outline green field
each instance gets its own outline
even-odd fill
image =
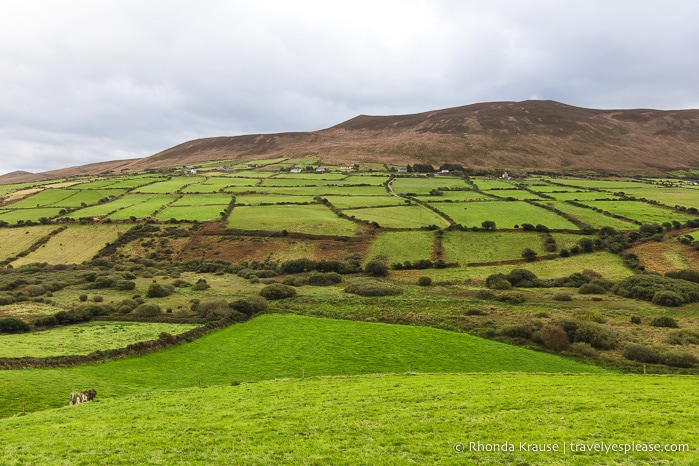
[[[34,226],[22,228],[9,228],[0,230],[0,260],[4,260],[13,257],[26,250],[40,239],[58,228],[54,226]]]
[[[314,203],[316,202],[312,196],[293,196],[286,194],[267,193],[263,194],[244,194],[235,196],[237,205],[283,204],[291,204]]]
[[[16,224],[21,221],[24,222],[29,221],[36,222],[43,218],[50,218],[58,216],[61,210],[62,209],[56,207],[54,208],[27,208],[8,210],[4,210],[0,209],[0,220],[12,224]]]
[[[324,205],[284,205],[262,206],[242,206],[234,208],[228,220],[228,228],[247,230],[287,231],[314,234],[349,236],[354,235],[359,227],[348,220],[340,218]]]
[[[105,216],[124,208],[130,207],[141,202],[146,198],[140,197],[145,195],[128,195],[113,201],[97,205],[76,210],[61,217],[77,219],[83,217],[96,217]]]
[[[204,181],[187,186],[181,189],[182,192],[187,193],[213,193],[218,192],[232,186],[253,186],[258,183],[259,179],[249,178],[237,178],[221,176],[222,177],[212,177],[208,178]]]
[[[443,242],[445,261],[450,263],[456,262],[463,266],[472,263],[492,262],[517,259],[522,259],[521,253],[525,248],[529,248],[540,254],[545,254],[541,237],[539,233],[529,232],[508,233],[504,232],[464,232],[454,231],[443,234]]]
[[[695,217],[682,212],[677,212],[670,209],[660,207],[637,201],[620,201],[585,201],[584,204],[593,207],[601,209],[623,217],[628,218],[644,223],[656,223],[661,224],[665,222],[679,221],[682,222]]]
[[[607,216],[594,210],[576,206],[562,201],[542,201],[542,204],[551,204],[557,209],[576,218],[580,221],[594,228],[600,228],[606,226],[612,227],[617,230],[634,230],[638,228],[637,224]]]
[[[567,179],[557,178],[552,180],[557,184],[585,188],[601,189],[606,190],[623,191],[627,189],[632,189],[647,186],[647,184],[633,181],[611,180],[579,179]]]
[[[226,206],[222,205],[190,205],[186,206],[174,206],[166,207],[154,216],[161,221],[167,221],[173,219],[181,221],[190,221],[203,222],[219,220],[222,218],[222,213],[225,213]]]
[[[515,183],[502,180],[493,179],[475,178],[470,179],[472,183],[478,187],[478,189],[486,191],[486,190],[503,189],[510,189],[514,188]]]
[[[303,372],[307,377],[380,373],[402,373],[411,370],[419,372],[603,372],[600,368],[565,359],[551,354],[537,352],[464,334],[431,328],[324,319],[284,314],[270,314],[258,317],[246,323],[226,328],[186,344],[146,355],[100,364],[48,370],[33,369],[0,371],[0,392],[5,397],[0,407],[0,417],[11,416],[21,410],[23,402],[30,411],[62,406],[71,390],[93,387],[106,399],[149,390],[194,387],[200,384],[228,384],[232,381],[248,382],[300,376]]]
[[[154,183],[137,188],[132,192],[139,193],[144,193],[165,194],[177,192],[186,186],[193,185],[206,181],[206,178],[202,177],[190,176],[192,177],[174,177],[168,180]]]
[[[108,217],[116,220],[121,219],[129,219],[130,217],[143,218],[151,216],[157,211],[177,199],[177,195],[165,194],[156,195],[130,194],[124,197],[130,199],[136,199],[138,202],[133,205],[117,211]]]
[[[106,322],[94,321],[87,323],[25,334],[13,335],[1,335],[0,340],[2,346],[0,350],[0,358],[17,358],[28,357],[41,358],[57,356],[86,355],[95,351],[122,348],[132,343],[157,339],[160,332],[166,332],[176,336],[197,326],[188,324],[144,323],[140,322]]]
[[[457,191],[442,191],[442,195],[432,196],[434,195],[424,196],[417,196],[418,199],[424,202],[451,202],[468,201],[487,200],[494,199],[490,196],[479,192],[468,190],[461,190]]]
[[[414,205],[406,206],[384,207],[371,208],[353,209],[344,210],[345,214],[370,222],[377,222],[381,227],[396,228],[419,228],[434,225],[442,227],[448,226],[448,222],[444,219],[432,211],[420,205]]]
[[[649,187],[637,189],[628,189],[625,193],[638,199],[643,198],[656,201],[660,203],[671,207],[678,206],[699,208],[699,194],[695,190],[683,188]]]
[[[122,233],[129,229],[129,225],[104,224],[100,225],[71,225],[65,230],[52,237],[47,243],[35,251],[10,263],[15,267],[34,262],[47,262],[55,264],[77,264],[90,259],[107,243],[113,242]]]
[[[367,259],[379,257],[384,258],[389,263],[421,260],[424,259],[431,259],[432,255],[433,244],[435,239],[435,232],[429,231],[410,231],[406,232],[385,232],[380,234],[377,239],[373,242],[367,255]]]
[[[286,380],[170,391],[157,391],[3,420],[0,424],[0,459],[6,464],[62,464],[320,464],[564,464],[579,465],[696,464],[697,452],[697,395],[694,378],[651,376],[605,375],[472,374],[398,375]],[[680,451],[622,451],[633,443]],[[547,445],[559,451],[522,451],[522,444]],[[495,450],[493,445],[512,445],[514,452]]]
[[[392,183],[392,188],[395,193],[404,193],[429,194],[432,189],[448,188],[452,187],[461,189],[471,187],[461,179],[452,177],[398,177]]]
[[[542,200],[543,198],[531,192],[525,190],[513,189],[499,189],[495,190],[490,190],[486,192],[492,196],[496,196],[503,199],[512,199],[523,200],[527,199],[536,200]]]
[[[229,205],[233,198],[231,194],[217,193],[210,193],[208,194],[185,194],[171,204],[172,207],[191,206],[221,205],[225,206]]]
[[[524,223],[537,224],[542,224],[551,229],[578,229],[575,225],[564,218],[546,210],[521,201],[490,201],[486,202],[451,203],[440,203],[435,205],[438,209],[448,215],[457,223],[467,227],[480,227],[483,221],[495,221],[497,228],[511,229]]]
[[[326,199],[334,206],[340,209],[348,209],[362,207],[376,207],[406,205],[406,200],[395,196],[386,195],[381,196],[325,196]]]

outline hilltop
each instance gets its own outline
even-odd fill
[[[696,168],[699,164],[699,110],[598,110],[575,107],[552,101],[482,103],[409,115],[387,116],[361,115],[329,128],[317,131],[206,138],[189,141],[142,159],[101,163],[52,171],[19,179],[18,175],[11,177],[14,182],[78,175],[150,169],[215,160],[247,161],[267,158],[317,156],[327,165],[373,162],[397,165],[412,163],[457,163],[466,167],[532,171],[563,172],[591,170],[621,174],[662,175],[671,170]],[[8,174],[0,178],[0,182],[7,183]]]

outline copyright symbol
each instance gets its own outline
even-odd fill
[[[464,444],[462,443],[456,443],[455,445],[454,443],[453,449],[455,453],[462,453],[465,451]]]

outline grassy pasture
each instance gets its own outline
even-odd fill
[[[7,222],[10,224],[15,224],[19,221],[29,221],[36,222],[41,218],[50,218],[58,216],[61,209],[57,207],[49,207],[45,208],[27,208],[7,210],[0,210],[0,220]]]
[[[380,186],[388,180],[387,176],[372,175],[362,174],[357,174],[355,175],[349,176],[343,180],[338,181],[338,185],[346,186],[349,185],[363,185]]]
[[[290,173],[280,173],[274,176],[273,180],[288,179],[300,181],[305,181],[309,180],[314,181],[335,181],[344,180],[349,175],[342,173]],[[271,179],[267,181],[273,181]]]
[[[487,193],[493,196],[496,196],[503,199],[512,198],[519,200],[531,199],[534,200],[541,200],[542,198],[536,194],[528,191],[517,189],[495,189],[493,190],[488,190]]]
[[[47,226],[42,225],[29,227],[5,228],[0,231],[0,260],[4,260],[8,258],[13,257],[26,250],[40,239],[55,230],[56,226]]]
[[[383,232],[374,240],[367,255],[367,259],[378,257],[384,258],[389,263],[412,261],[424,259],[431,259],[435,232],[429,231],[409,231],[407,232]]]
[[[192,176],[190,177],[173,177],[168,180],[159,182],[139,187],[132,191],[135,193],[144,193],[165,194],[174,193],[189,185],[195,185],[198,183],[206,181],[206,178]]]
[[[0,425],[1,459],[6,463],[63,463],[68,459],[81,464],[230,464],[565,464],[576,465],[599,464],[633,465],[644,464],[693,464],[697,454],[697,397],[692,378],[614,375],[466,374],[395,375],[283,380],[233,386],[220,386],[172,391],[157,391],[3,420]],[[633,442],[688,445],[687,452],[605,452],[603,445],[628,445]],[[492,445],[512,444],[515,452],[469,450],[470,442]],[[520,443],[557,445],[557,452],[521,451]],[[571,444],[602,447],[601,451],[571,452]]]
[[[108,187],[112,188],[116,188],[131,189],[146,185],[147,184],[165,180],[167,177],[159,176],[148,175],[144,176],[130,176],[122,178],[117,178],[113,184]]]
[[[448,177],[398,177],[392,183],[393,191],[397,193],[405,193],[428,194],[432,189],[447,188],[451,187],[460,188],[467,188],[470,186],[460,178]]]
[[[120,210],[110,215],[109,218],[115,219],[128,219],[132,216],[139,218],[149,217],[164,206],[176,200],[178,196],[167,194],[153,195],[129,194],[124,197],[127,198],[133,198],[140,201],[130,206]]]
[[[55,206],[59,204],[66,199],[76,194],[76,190],[71,190],[59,188],[45,189],[21,200],[12,203],[7,206],[16,209],[27,209],[31,208]]]
[[[26,256],[13,261],[11,265],[15,267],[34,262],[46,262],[56,264],[77,264],[90,259],[107,243],[112,242],[122,233],[129,229],[129,225],[106,224],[98,225],[73,225],[54,236],[45,244],[35,251]]]
[[[673,206],[677,205],[687,207],[694,207],[699,209],[699,191],[684,188],[646,187],[642,188],[624,191],[627,195],[631,195],[637,198],[644,198],[657,201],[664,205]]]
[[[29,412],[65,405],[69,391],[94,387],[103,399],[151,390],[196,387],[200,380],[203,385],[228,384],[232,381],[257,381],[288,377],[300,377],[303,370],[307,377],[330,375],[350,375],[376,373],[403,373],[410,369],[420,372],[499,372],[504,371],[557,373],[562,372],[603,372],[600,368],[562,358],[464,334],[431,328],[314,318],[287,314],[266,314],[244,324],[234,325],[186,344],[142,356],[93,365],[47,370],[30,369],[0,371],[0,391],[4,399],[0,406],[0,417],[11,416],[21,411],[23,402]]]
[[[225,211],[225,205],[186,205],[184,206],[170,206],[157,213],[154,217],[160,220],[165,221],[173,219],[181,221],[191,221],[204,222],[218,220],[222,218],[221,213]]]
[[[404,199],[398,197],[387,195],[382,196],[326,196],[325,198],[334,206],[340,209],[348,209],[362,207],[377,207],[392,206],[405,205],[406,203]]]
[[[614,195],[612,192],[602,191],[604,192],[594,191],[581,192],[577,191],[570,191],[572,192],[560,193],[548,193],[548,195],[554,198],[559,201],[574,200],[582,202],[585,201],[592,201],[602,199],[619,199],[619,197]]]
[[[242,206],[234,208],[228,220],[228,227],[237,229],[250,230],[286,231],[316,234],[350,236],[355,234],[358,228],[354,223],[338,217],[324,205],[283,205],[261,206]]]
[[[0,336],[0,341],[2,345],[0,349],[0,357],[7,358],[35,357],[40,358],[57,356],[86,355],[99,350],[107,350],[121,348],[133,343],[157,339],[161,332],[177,335],[196,327],[196,325],[186,324],[155,323],[141,322],[108,322],[94,321],[82,324],[56,328],[27,334],[5,335]]]
[[[535,232],[519,232],[515,233],[499,232],[471,232],[449,231],[443,235],[444,260],[449,263],[458,262],[462,267],[469,263],[493,262],[506,260],[521,259],[521,253],[525,248],[529,248],[540,254],[545,254],[540,234]]]
[[[138,195],[128,195],[121,198],[105,203],[76,210],[65,215],[62,217],[70,218],[91,217],[96,217],[105,216],[111,213],[134,205],[144,200]]]
[[[350,209],[344,210],[345,214],[364,220],[371,222],[377,222],[381,227],[398,228],[418,228],[433,225],[444,227],[448,226],[448,222],[444,219],[432,211],[420,205],[415,204],[408,206],[398,206],[356,209]]]
[[[438,196],[417,196],[418,199],[424,202],[448,202],[452,201],[456,202],[461,201],[467,201],[488,200],[493,198],[489,196],[475,191],[467,190],[462,191],[442,191],[443,194]]]
[[[574,217],[588,225],[594,228],[600,228],[604,226],[609,226],[618,230],[636,230],[638,226],[630,222],[610,217],[596,211],[572,205],[565,202],[557,201],[543,201],[542,204],[551,204],[557,209]]]
[[[291,204],[304,203],[314,203],[315,201],[312,196],[293,196],[285,194],[268,193],[264,194],[250,194],[236,195],[236,205],[253,205],[270,204],[287,203]]]
[[[186,186],[180,190],[184,193],[214,193],[232,186],[253,186],[260,180],[252,178],[241,178],[225,177],[211,177],[206,179],[205,181],[187,186]]]
[[[226,206],[232,201],[232,194],[216,193],[211,193],[207,194],[185,194],[170,205],[174,207],[189,206],[223,205]]]
[[[283,179],[275,177],[273,178],[267,178],[263,180],[262,187],[294,187],[298,186],[305,187],[307,186],[311,187],[330,186],[337,185],[337,181],[317,179],[297,178],[299,179]]]
[[[563,218],[551,212],[524,202],[514,201],[487,201],[489,202],[449,203],[434,204],[438,209],[448,215],[457,223],[467,227],[481,227],[482,221],[495,221],[497,227],[510,229],[517,225],[525,223],[536,224],[542,224],[551,229],[578,229],[575,225]]]
[[[503,180],[491,179],[475,178],[471,178],[471,181],[481,190],[506,189],[511,189],[515,187],[513,183]]]
[[[557,184],[585,188],[590,188],[607,190],[622,191],[626,189],[632,189],[646,186],[646,184],[638,182],[632,181],[608,180],[578,179],[566,179],[558,178],[553,180]]]
[[[639,221],[643,223],[658,223],[671,222],[675,220],[682,222],[695,217],[682,212],[677,212],[670,209],[660,207],[637,201],[626,201],[620,200],[618,201],[587,201],[583,203],[621,216]]]

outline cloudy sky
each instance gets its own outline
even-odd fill
[[[488,101],[551,99],[587,108],[646,108],[669,109],[699,108],[699,2],[688,0],[333,0],[316,1],[218,0],[4,0],[0,17],[0,174],[16,170],[36,172],[100,161],[147,156],[182,142],[199,137],[323,129],[360,114],[384,115],[412,113]]]

